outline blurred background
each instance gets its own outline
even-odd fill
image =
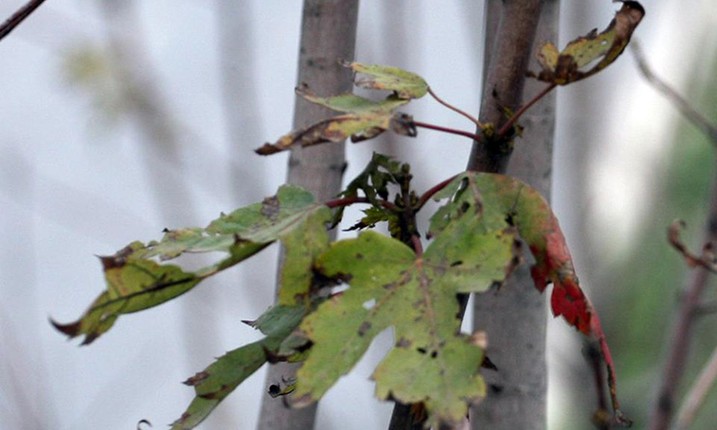
[[[301,6],[301,1],[154,0],[150,1],[58,0],[46,3],[0,45],[0,429],[134,429],[141,418],[160,428],[178,418],[193,396],[193,390],[179,383],[227,351],[258,338],[258,334],[239,320],[257,318],[273,301],[276,247],[163,306],[120,318],[113,329],[90,347],[79,347],[51,328],[47,317],[63,322],[74,321],[105,286],[97,255],[111,254],[133,240],[159,239],[163,228],[203,226],[220,214],[272,195],[285,178],[286,154],[260,158],[251,150],[291,129]],[[700,248],[715,160],[711,143],[643,80],[629,51],[613,66],[583,82],[559,89],[553,200],[586,290],[600,313],[616,361],[623,409],[642,429],[656,388],[675,307],[689,270],[665,240],[665,229],[675,217],[688,220],[685,241],[694,249]],[[482,1],[362,1],[356,59],[360,62],[390,64],[420,73],[443,98],[469,111],[478,111],[482,64]],[[647,15],[635,34],[655,72],[686,96],[707,117],[717,122],[717,7],[712,0],[644,2]],[[581,353],[582,337],[556,319],[549,326],[550,429],[587,429],[596,404],[589,370]],[[361,170],[375,149],[412,163],[419,191],[464,169],[471,144],[463,138],[422,130],[417,139],[389,138],[348,146],[348,180]],[[375,400],[369,376],[383,354],[388,340],[385,332],[357,367],[329,392],[319,409],[318,429],[384,429],[392,406]],[[264,368],[236,390],[201,427],[208,429],[254,429],[264,388]],[[596,27],[603,30],[619,6],[606,1],[563,1],[560,45]],[[691,381],[717,342],[714,314],[699,319],[685,381]],[[466,120],[425,98],[406,110],[420,120],[472,131]],[[711,395],[694,428],[713,429],[717,419],[717,395]],[[25,0],[1,1],[0,20],[11,15]]]

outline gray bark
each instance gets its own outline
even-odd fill
[[[473,429],[546,429],[547,366],[545,359],[546,315],[545,298],[537,292],[530,277],[528,265],[524,264],[501,289],[477,296],[474,305],[474,329],[487,331],[488,337],[488,355],[499,370],[483,372],[489,388],[486,399],[471,411],[471,421]],[[486,12],[487,27],[495,30],[487,31],[486,48],[486,78],[483,94],[480,120],[498,125],[505,121],[502,105],[514,109],[544,88],[546,84],[533,81],[524,82],[524,72],[539,43],[557,39],[559,0],[489,1]],[[543,99],[523,116],[519,124],[524,127],[523,135],[515,141],[516,149],[511,158],[512,147],[495,148],[481,144],[475,144],[469,167],[473,169],[505,173],[519,178],[533,186],[549,199],[553,142],[555,123],[555,93]]]
[[[323,96],[349,92],[352,85],[351,72],[339,65],[338,59],[352,60],[354,55],[358,9],[358,0],[306,0],[304,4],[299,55],[299,68],[297,84],[306,83],[315,92]],[[334,196],[340,191],[345,162],[345,149],[343,144],[325,144],[313,147],[293,149],[290,156],[287,182],[301,186],[312,192],[318,201],[326,200]],[[316,405],[300,409],[289,409],[283,399],[273,399],[267,395],[263,399],[258,426],[258,430],[305,430],[313,428],[316,414]],[[302,127],[331,115],[331,111],[309,103],[297,96],[295,107],[294,128]],[[294,377],[298,366],[292,364],[281,363],[270,366],[267,376],[267,385]]]

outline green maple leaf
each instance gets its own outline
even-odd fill
[[[358,361],[376,335],[388,327],[394,327],[395,346],[374,372],[377,396],[382,399],[392,398],[405,403],[425,402],[431,424],[455,424],[464,417],[469,405],[478,401],[485,393],[484,383],[478,373],[483,357],[483,350],[470,336],[460,333],[459,304],[455,294],[484,291],[492,285],[501,284],[516,262],[514,254],[515,230],[502,219],[485,220],[478,205],[473,205],[446,225],[420,257],[401,242],[371,231],[362,233],[358,238],[337,242],[317,260],[316,266],[325,276],[343,279],[351,287],[323,303],[301,323],[300,329],[312,344],[308,358],[298,374],[294,403],[300,406],[317,400]]]
[[[315,202],[311,193],[294,186],[282,186],[275,196],[220,217],[205,228],[189,228],[166,231],[162,240],[145,244],[136,241],[111,256],[101,257],[107,287],[77,321],[67,324],[53,323],[56,328],[70,337],[85,336],[82,344],[88,344],[110,329],[120,315],[140,311],[163,303],[189,291],[203,280],[250,257],[277,240],[281,240],[286,247],[286,258],[281,274],[280,304],[291,305],[308,299],[312,280],[311,266],[314,257],[328,246],[326,224],[332,217],[328,208]],[[176,264],[164,263],[183,254],[217,252],[221,257],[215,262],[197,270],[187,270]]]

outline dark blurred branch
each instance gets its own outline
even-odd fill
[[[672,339],[669,348],[668,357],[662,372],[657,400],[652,409],[649,430],[664,430],[668,429],[675,411],[675,399],[681,378],[685,370],[690,347],[690,340],[695,319],[700,313],[700,303],[702,295],[708,283],[709,271],[701,266],[697,266],[690,275],[685,291],[679,306],[677,319],[673,327]],[[707,226],[704,239],[705,243],[711,242],[717,239],[717,175],[713,181],[713,188]]]
[[[675,220],[670,226],[668,230],[668,242],[682,255],[689,267],[701,267],[717,275],[717,263],[715,260],[713,249],[713,243],[711,242],[706,243],[703,248],[702,255],[699,256],[691,251],[689,249],[682,241],[680,237],[680,231],[685,225],[684,221],[680,220]]]
[[[0,27],[0,41],[11,32],[37,9],[46,0],[32,0],[22,7],[6,20]]]
[[[654,88],[665,96],[685,117],[702,131],[709,137],[713,144],[717,146],[717,126],[709,121],[701,114],[683,97],[663,80],[654,74],[652,70],[648,65],[645,59],[640,46],[637,41],[633,41],[631,45],[633,53],[637,62],[638,68],[645,78]]]
[[[693,324],[697,316],[701,314],[701,297],[708,283],[709,271],[713,266],[704,253],[702,257],[693,256],[679,240],[678,232],[679,226],[674,224],[670,229],[670,241],[695,269],[690,275],[678,311],[677,319],[673,327],[672,341],[669,347],[668,357],[662,372],[661,385],[651,414],[649,430],[665,430],[669,428],[675,410],[675,399],[688,357]],[[691,106],[689,102],[663,81],[656,77],[647,66],[639,50],[633,43],[633,51],[641,71],[650,84],[665,95],[680,111],[686,118],[700,128],[711,140],[717,147],[717,127],[708,121]],[[717,241],[717,174],[713,180],[711,201],[703,243],[709,244]]]
[[[687,394],[684,402],[679,412],[676,425],[676,430],[687,430],[692,424],[698,410],[703,404],[706,397],[710,390],[714,385],[717,378],[717,348],[715,348],[708,362],[702,370]]]

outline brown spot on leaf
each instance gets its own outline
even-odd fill
[[[280,204],[279,200],[276,196],[272,196],[266,198],[262,201],[261,214],[273,221],[278,217],[280,210]]]
[[[106,271],[113,268],[121,268],[126,264],[128,257],[134,253],[135,249],[130,245],[120,250],[113,255],[109,256],[98,256],[102,264],[104,270]]]
[[[413,116],[403,113],[397,113],[391,118],[390,125],[391,130],[396,133],[400,135],[411,137],[417,136],[417,128],[413,120]]]
[[[401,337],[398,341],[395,346],[399,348],[407,348],[411,346],[412,342],[404,337]]]
[[[359,326],[358,333],[359,336],[363,336],[371,329],[372,325],[369,321],[365,321]]]
[[[67,324],[62,324],[50,319],[50,323],[59,331],[71,338],[76,336],[80,333],[81,325],[81,321],[76,322]]]
[[[210,375],[207,371],[202,371],[197,373],[183,382],[183,384],[190,386],[195,386],[199,384],[208,378]]]

